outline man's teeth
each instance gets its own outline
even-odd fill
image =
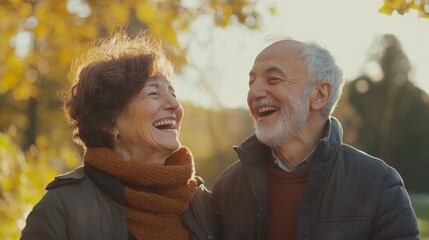
[[[264,106],[262,107],[261,107],[257,109],[259,114],[260,113],[261,113],[269,111],[273,111],[277,110],[277,108],[273,106]]]
[[[166,125],[176,126],[174,125],[176,125],[176,121],[174,120],[160,120],[162,121],[158,121],[153,124],[155,125],[153,126],[158,127]]]

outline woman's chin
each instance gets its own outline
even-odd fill
[[[171,153],[172,153],[178,150],[181,146],[180,142],[176,141],[178,142],[172,142],[164,145],[163,148],[167,151]]]

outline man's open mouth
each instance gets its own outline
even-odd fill
[[[273,113],[278,110],[278,108],[274,106],[264,106],[257,108],[258,116],[260,117],[264,117],[269,115]]]

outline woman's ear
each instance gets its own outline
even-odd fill
[[[326,81],[322,81],[320,82],[315,84],[315,85],[312,90],[311,95],[310,104],[311,110],[320,110],[324,108],[328,103],[328,101],[330,98],[332,91],[332,87],[330,83]]]

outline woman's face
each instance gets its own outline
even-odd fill
[[[119,133],[119,140],[116,146],[126,151],[130,158],[150,158],[157,155],[170,154],[180,147],[180,143],[178,139],[181,120],[183,115],[183,111],[182,107],[176,98],[174,89],[168,81],[163,76],[150,78],[136,97],[133,98],[122,112],[118,116],[116,122],[116,127]]]

